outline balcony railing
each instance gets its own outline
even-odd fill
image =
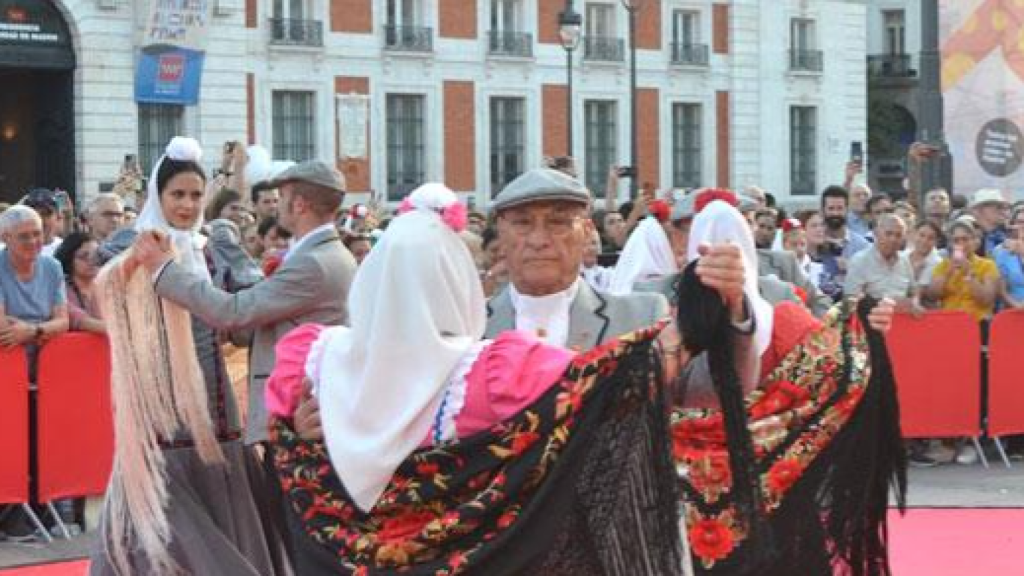
[[[283,19],[274,18],[270,19],[271,43],[281,45],[313,46],[318,47],[323,46],[323,22],[315,20]]]
[[[793,49],[789,50],[790,64],[790,71],[816,72],[821,72],[823,69],[823,54],[821,50]]]
[[[385,48],[389,50],[417,52],[433,52],[433,33],[432,28],[428,27],[402,26],[384,26],[385,40]]]
[[[708,45],[704,44],[682,43],[674,42],[671,47],[672,49],[672,64],[696,66],[707,66],[709,61],[709,54]]]
[[[498,31],[493,30],[489,32],[488,38],[489,53],[493,55],[524,57],[533,57],[533,38],[531,34],[527,33]]]
[[[620,62],[624,60],[625,49],[623,40],[619,38],[599,36],[587,36],[583,38],[584,54],[584,59],[595,61]]]
[[[868,57],[868,63],[869,73],[872,77],[883,78],[911,78],[917,76],[917,70],[914,69],[912,59],[910,54],[885,54],[883,55],[873,55]]]

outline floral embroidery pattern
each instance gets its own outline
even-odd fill
[[[662,328],[660,324],[613,341],[573,360],[560,382],[519,415],[485,432],[452,444],[424,448],[412,454],[397,471],[370,514],[364,513],[350,502],[331,465],[324,444],[301,440],[284,420],[274,420],[271,425],[274,459],[285,494],[301,519],[308,534],[337,558],[339,573],[369,575],[395,570],[440,576],[462,574],[506,533],[515,529],[522,513],[574,437],[581,412],[595,397],[604,376],[613,375],[619,360],[634,354],[648,354],[650,342]],[[649,392],[636,388],[607,398],[619,403]]]
[[[794,348],[767,377],[767,384],[748,395],[746,402],[766,512],[770,514],[778,509],[783,499],[851,418],[863,397],[870,373],[863,330],[849,317],[832,315],[826,324]],[[673,454],[679,471],[689,529],[688,538],[694,556],[707,570],[727,558],[746,537],[745,528],[735,518],[735,511],[729,497],[732,482],[721,412],[716,409],[676,409],[672,414]],[[840,351],[843,336],[850,341],[850,366],[843,366]],[[843,384],[843,370],[850,370],[849,384]]]

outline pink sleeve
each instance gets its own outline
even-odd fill
[[[460,438],[484,430],[516,414],[532,403],[558,382],[575,353],[566,349],[545,344],[527,333],[510,331],[501,334],[494,342],[483,351],[467,377],[467,395],[465,407],[456,419]]]
[[[305,376],[305,362],[311,348],[325,326],[313,324],[305,324],[294,329],[281,338],[275,347],[276,359],[274,368],[266,383],[265,392],[265,402],[268,413],[279,418],[290,418],[297,407],[302,388],[302,383]]]

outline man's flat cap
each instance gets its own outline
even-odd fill
[[[541,168],[528,171],[509,183],[496,197],[491,207],[495,211],[500,211],[512,207],[535,202],[546,201],[562,201],[573,202],[589,206],[591,202],[591,195],[584,185],[578,180],[560,171],[547,168]]]
[[[283,183],[299,181],[323,187],[343,194],[346,190],[345,178],[333,167],[321,161],[313,160],[300,163],[290,167],[264,185],[270,188],[279,188]]]

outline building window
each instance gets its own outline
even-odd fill
[[[906,53],[905,46],[905,10],[884,10],[883,16],[886,34],[886,43],[887,53],[893,55],[902,55]]]
[[[608,172],[617,161],[617,103],[613,101],[593,100],[585,102],[585,183],[592,191],[604,191]]]
[[[314,93],[302,91],[274,91],[272,99],[273,146],[273,157],[298,162],[314,159],[315,154]]]
[[[154,164],[163,153],[168,143],[175,136],[183,133],[183,107],[178,105],[154,104],[147,104],[139,103],[138,108],[138,121],[139,163],[145,174],[149,174]]]
[[[309,0],[273,0],[272,15],[270,22],[271,28],[271,41],[275,44],[322,46],[323,42],[323,23],[317,19],[313,18],[309,4]]]
[[[814,195],[817,187],[816,179],[817,173],[817,129],[816,107],[795,106],[791,108],[790,127],[791,155],[790,159],[791,171],[791,191],[793,195]]]
[[[822,68],[822,52],[817,49],[815,26],[815,20],[803,18],[793,18],[791,22],[790,69],[796,71],[803,71],[820,72]]]
[[[624,41],[617,36],[615,16],[617,5],[608,3],[588,2],[585,8],[584,23],[585,27],[584,44],[584,58],[591,60],[608,61],[622,61],[624,57]]]
[[[492,195],[496,195],[501,189],[524,171],[525,157],[525,133],[524,120],[525,102],[523,98],[496,97],[490,100],[490,181]]]
[[[678,103],[673,106],[672,124],[673,130],[673,186],[679,188],[696,188],[701,186],[702,172],[702,106],[698,104]]]
[[[421,0],[387,0],[386,8],[385,47],[392,50],[423,52],[432,51],[432,29],[425,26],[426,19]]]
[[[672,16],[672,62],[678,64],[701,65],[708,65],[708,47],[700,42],[700,12],[693,10],[674,10]]]
[[[387,183],[389,201],[398,201],[425,181],[425,152],[424,95],[391,94],[387,96],[386,107]]]
[[[491,18],[489,36],[489,50],[491,54],[528,57],[532,56],[532,35],[524,32],[522,0],[491,0]]]

